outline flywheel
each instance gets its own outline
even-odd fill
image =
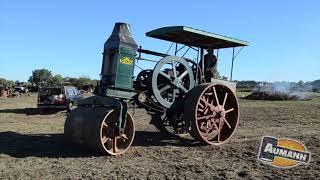
[[[153,71],[152,76],[152,88],[155,99],[165,108],[170,108],[177,98],[182,98],[189,91],[194,87],[195,83],[194,74],[192,69],[187,61],[183,58],[175,56],[167,56],[160,60],[156,65]]]

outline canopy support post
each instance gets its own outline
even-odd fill
[[[234,52],[235,54],[235,47],[233,47],[232,58],[231,70],[230,81],[232,81],[233,72],[233,68],[235,56]]]
[[[195,86],[201,83],[198,82],[198,76],[199,70],[198,72],[199,60],[199,52],[200,50],[198,46],[197,52],[196,65],[197,63],[196,72],[196,79],[195,77],[196,82]]]
[[[204,50],[202,47],[200,50],[200,55],[201,69],[201,81],[204,80]]]
[[[175,56],[177,55],[178,49],[177,51],[178,47],[178,43],[176,43],[175,50]]]

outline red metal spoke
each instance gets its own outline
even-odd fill
[[[207,99],[204,98],[206,97],[202,97],[199,99],[205,103],[205,106],[210,106],[210,105]]]
[[[124,140],[128,140],[128,138],[126,134],[121,134],[121,138],[126,139]]]
[[[118,150],[117,145],[117,137],[114,137],[112,140],[112,145],[113,153],[117,153]]]
[[[197,117],[197,120],[200,120],[207,119],[215,116],[212,115],[205,115],[207,116]]]
[[[205,110],[203,109],[198,108],[198,111],[203,112]]]
[[[212,105],[210,106],[215,106],[213,105],[214,99],[213,97],[210,104]]]
[[[225,110],[225,114],[230,113],[228,112],[234,111],[234,108],[232,108],[230,109],[226,111]]]
[[[213,100],[210,104],[209,101],[209,97],[208,100],[203,97],[201,97],[200,100],[206,103],[205,104],[206,107],[209,106],[211,111],[214,109],[214,105],[212,104]]]
[[[217,141],[220,142],[220,138],[221,130],[221,122],[219,122],[218,136]]]
[[[108,128],[108,126],[104,120],[103,122],[103,126],[107,128]]]
[[[229,123],[224,116],[223,118],[222,116],[222,119],[227,125],[231,130],[231,125]]]
[[[108,140],[108,139],[105,135],[102,139],[102,143],[105,144]]]
[[[212,89],[213,88],[214,93],[217,105],[219,105],[220,104],[218,98],[215,87],[213,85]]]
[[[226,93],[224,99],[222,107],[224,107],[227,99],[228,93]]]
[[[204,102],[206,104],[207,104],[206,100],[202,97],[199,99]]]
[[[205,107],[205,111],[204,114],[207,114],[209,110],[208,106],[206,109]]]
[[[219,130],[219,129],[215,121],[212,122],[215,127],[218,132]]]

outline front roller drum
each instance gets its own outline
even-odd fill
[[[193,89],[188,95],[185,102],[184,111],[184,118],[191,123],[191,130],[190,132],[191,136],[205,144],[220,145],[226,142],[231,138],[235,131],[238,125],[239,119],[239,106],[238,101],[233,91],[225,85],[213,83],[203,83]]]
[[[65,123],[64,132],[65,137],[67,141],[75,143],[84,145],[94,150],[106,155],[118,155],[122,154],[128,150],[132,143],[134,138],[135,130],[132,116],[128,112],[125,128],[122,134],[118,133],[117,118],[115,110],[104,107],[86,107],[78,107],[71,112],[68,116]]]

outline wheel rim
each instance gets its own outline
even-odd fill
[[[117,135],[116,130],[117,128],[116,123],[117,119],[115,111],[110,111],[105,117],[101,124],[100,133],[100,141],[103,148],[108,154],[113,155],[118,155],[122,154],[128,150],[132,143],[134,138],[135,130],[132,117],[128,112],[127,115],[126,125],[123,133],[119,135]]]
[[[187,93],[187,92],[193,88],[195,83],[192,69],[186,60],[180,57],[172,56],[167,56],[160,60],[155,67],[153,71],[152,78],[152,87],[154,95],[158,102],[164,107],[169,108],[173,103],[177,97]],[[166,69],[173,69],[169,70]]]
[[[221,84],[207,84],[202,86],[202,88],[197,88],[193,94],[191,98],[195,102],[193,107],[189,107],[188,111],[193,111],[189,108],[194,108],[193,112],[194,114],[191,120],[192,130],[191,132],[193,137],[207,144],[218,145],[223,144],[231,138],[235,131],[238,125],[239,117],[239,107],[237,99],[233,92],[227,87]]]

